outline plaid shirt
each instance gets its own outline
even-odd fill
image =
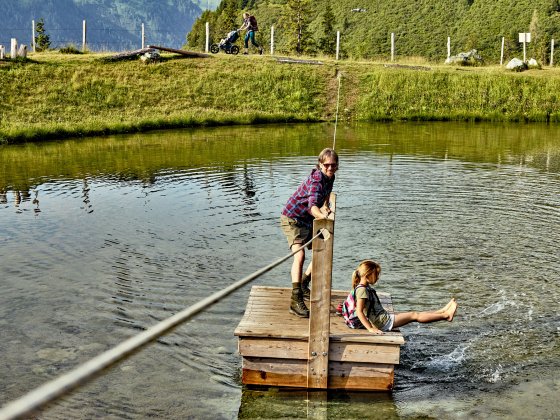
[[[314,218],[311,213],[311,208],[314,206],[321,207],[325,203],[333,189],[334,176],[330,179],[318,169],[313,169],[310,175],[302,183],[295,192],[289,199],[282,211],[282,214],[300,222],[307,226],[311,226]]]

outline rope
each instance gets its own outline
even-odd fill
[[[337,76],[338,80],[338,88],[337,101],[335,117],[335,123],[333,141],[333,145],[332,149],[335,150],[336,138],[337,126],[339,107],[340,92],[341,82],[341,75],[340,72]]]
[[[217,302],[251,281],[274,268],[303,249],[324,232],[322,228],[316,235],[298,249],[222,290],[213,294],[194,305],[162,321],[143,332],[126,340],[117,346],[97,356],[71,371],[39,387],[20,398],[4,406],[0,411],[0,420],[9,420],[30,414],[35,410],[41,407],[76,388],[97,373],[120,360],[182,323],[186,321],[209,306]]]

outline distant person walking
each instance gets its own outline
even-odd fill
[[[243,54],[248,55],[249,39],[253,45],[259,49],[259,54],[263,55],[263,48],[256,42],[255,38],[255,34],[258,30],[258,25],[257,21],[255,17],[246,12],[243,15],[243,24],[239,30],[246,30],[246,34],[244,40],[244,50]]]

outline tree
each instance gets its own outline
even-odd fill
[[[310,9],[311,9],[310,0],[287,0],[284,16],[289,36],[288,45],[289,50],[295,52],[299,55],[305,52],[312,52],[313,48],[313,41],[310,36],[308,27],[309,23]]]
[[[36,24],[36,29],[35,27],[36,32],[35,43],[37,51],[45,51],[49,49],[51,43],[50,40],[50,36],[46,33],[44,25],[44,19],[40,18]]]
[[[332,55],[335,53],[336,45],[335,34],[333,22],[334,20],[334,16],[329,1],[327,1],[325,9],[322,18],[322,25],[321,25],[323,34],[318,41],[318,50],[327,55]]]

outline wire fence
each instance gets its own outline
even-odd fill
[[[128,51],[143,48],[147,45],[159,45],[177,49],[183,48],[186,41],[186,34],[177,34],[177,32],[156,30],[142,23],[136,27],[128,29],[113,29],[98,27],[87,27],[85,19],[80,26],[49,29],[46,33],[49,37],[51,49],[59,49],[65,47],[72,46],[83,51],[101,52]],[[12,39],[16,39],[19,45],[27,45],[29,51],[35,51],[36,29],[36,23],[33,19],[27,29],[23,28],[0,28],[0,55],[5,56],[9,51]],[[286,36],[271,25],[270,32],[263,30],[260,34],[263,46],[270,46],[269,51],[272,56],[276,52],[284,53],[288,52],[278,48],[282,43],[281,39]],[[194,49],[210,52],[210,45],[219,42],[223,34],[217,35],[216,30],[205,23],[205,33]],[[383,55],[387,60],[394,61],[402,57],[406,57],[406,52],[398,48],[399,36],[393,32],[387,42],[386,51]],[[337,31],[336,36],[336,52],[332,53],[336,59],[345,58],[344,49],[345,36]],[[551,38],[547,56],[541,58],[542,64],[553,66],[555,62],[555,40]],[[451,36],[442,41],[442,59],[448,59],[452,56],[451,45]],[[504,57],[504,38],[501,38],[500,66],[504,64],[504,58],[509,61],[508,53]],[[523,61],[526,61],[525,52],[526,43],[523,43]]]
[[[175,32],[152,28],[148,25],[140,24],[129,29],[118,29],[98,27],[84,28],[84,21],[75,26],[45,30],[45,34],[49,36],[50,48],[57,49],[72,45],[93,52],[134,50],[142,47],[144,43],[159,45],[166,45],[172,48],[181,48],[186,41],[186,33],[182,34]],[[35,21],[31,21],[28,28],[0,28],[0,45],[9,46],[12,38],[16,38],[19,44],[25,44],[32,50],[34,39],[37,35],[35,28]]]

